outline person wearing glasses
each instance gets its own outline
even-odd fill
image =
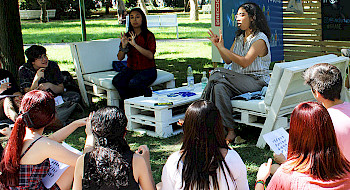
[[[208,84],[204,90],[202,97],[203,99],[210,100],[217,106],[223,119],[223,124],[227,129],[226,141],[231,142],[236,141],[236,143],[244,142],[242,140],[239,142],[234,130],[236,126],[233,116],[231,102],[231,98],[237,95],[249,92],[259,91],[268,84],[270,78],[269,75],[269,66],[271,62],[271,56],[269,40],[271,33],[267,23],[267,21],[260,7],[254,3],[243,3],[239,8],[235,18],[236,19],[238,28],[235,39],[230,49],[227,49],[224,45],[224,41],[221,30],[220,30],[218,35],[211,30],[209,30],[210,39],[212,43],[218,50],[225,64],[224,68],[218,68],[214,70],[209,79]]]
[[[56,62],[49,61],[46,53],[46,49],[43,46],[35,45],[30,46],[25,52],[27,59],[27,63],[23,64],[19,69],[19,73],[20,85],[21,89],[26,93],[32,90],[36,89],[48,91],[52,92],[55,94],[59,94],[64,91],[63,78],[62,74],[59,67]]]

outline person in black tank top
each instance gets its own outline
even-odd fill
[[[90,151],[81,156],[78,160],[74,178],[73,190],[77,189],[92,190],[139,190],[141,185],[142,190],[154,190],[155,188],[149,162],[149,151],[146,145],[140,146],[139,150],[134,153],[131,150],[125,139],[127,120],[123,112],[118,107],[107,107],[90,114],[90,121],[88,121],[86,133],[87,133],[87,141],[93,139],[94,142],[91,143]],[[89,147],[85,147],[85,151],[89,149]]]

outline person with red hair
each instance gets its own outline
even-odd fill
[[[27,93],[23,98],[20,108],[20,112],[10,136],[0,164],[0,189],[46,189],[42,182],[42,178],[46,176],[50,168],[50,164],[49,157],[63,163],[71,165],[62,175],[59,180],[55,183],[51,189],[70,189],[72,184],[75,164],[79,155],[68,150],[60,144],[66,138],[79,127],[86,125],[86,118],[81,119],[73,122],[67,126],[47,137],[42,135],[45,128],[55,120],[55,103],[54,98],[51,93],[39,90],[34,90]]]
[[[339,147],[330,115],[325,107],[318,103],[314,102],[305,102],[296,106],[292,113],[290,123],[289,138],[287,160],[276,172],[273,176],[267,188],[268,189],[292,189],[290,190],[299,189],[350,189],[350,164],[343,154]],[[255,190],[264,189],[263,185],[270,174],[271,158],[268,163],[262,164],[257,175]]]

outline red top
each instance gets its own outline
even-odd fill
[[[276,172],[273,176],[268,185],[267,190],[321,190],[325,189],[330,190],[349,190],[350,188],[350,174],[348,174],[342,179],[332,181],[324,181],[312,178],[311,176],[303,173],[295,172],[297,171],[288,172],[284,170],[284,165],[288,164],[286,163],[281,165],[281,166]],[[324,163],[327,164],[329,163]]]
[[[142,70],[151,68],[156,66],[155,64],[155,60],[153,59],[149,59],[140,53],[137,49],[130,45],[129,47],[130,49],[127,54],[128,57],[127,62],[127,67],[132,69],[135,70]],[[146,41],[142,35],[142,33],[135,38],[135,43],[145,49],[150,50],[154,55],[156,51],[156,42],[154,34],[152,32],[148,32],[147,36],[147,40]]]

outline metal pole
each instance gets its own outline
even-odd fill
[[[79,0],[80,10],[80,18],[81,22],[82,36],[82,41],[86,41],[86,30],[85,15],[85,9],[84,0]]]

